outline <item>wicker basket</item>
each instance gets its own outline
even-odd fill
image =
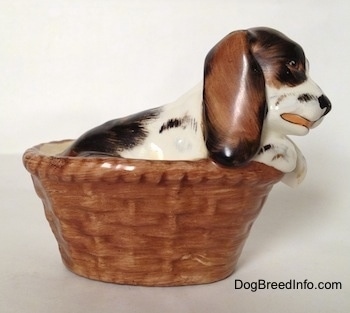
[[[253,162],[244,167],[233,169],[224,169],[217,166],[209,160],[191,161],[159,161],[135,160],[107,157],[96,158],[70,157],[61,157],[57,155],[71,142],[63,141],[43,144],[27,150],[23,157],[24,165],[31,174],[37,195],[42,199],[47,219],[56,238],[63,261],[67,268],[79,275],[101,281],[136,285],[169,286],[208,283],[226,278],[233,272],[244,243],[252,225],[261,209],[272,186],[281,179],[283,173],[259,163]]]

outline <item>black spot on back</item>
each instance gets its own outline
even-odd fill
[[[73,144],[68,154],[73,155],[109,155],[118,156],[121,151],[131,149],[138,145],[142,144],[148,134],[146,127],[148,123],[158,117],[161,109],[151,109],[123,118],[112,120],[90,130],[77,139]]]

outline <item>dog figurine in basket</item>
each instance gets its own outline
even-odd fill
[[[212,48],[206,57],[204,67],[204,81],[174,102],[163,106],[126,117],[109,121],[87,132],[75,141],[63,154],[71,156],[117,156],[125,158],[171,160],[193,160],[210,157],[217,164],[228,167],[240,166],[253,159],[286,173],[283,180],[287,184],[293,186],[301,182],[306,172],[306,162],[300,150],[286,135],[304,135],[317,126],[331,109],[331,103],[321,90],[309,77],[309,65],[301,46],[278,31],[268,28],[251,28],[230,33]]]

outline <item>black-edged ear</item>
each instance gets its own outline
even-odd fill
[[[245,163],[255,156],[260,146],[261,134],[266,111],[265,81],[262,69],[251,53],[248,32],[243,30],[231,33],[214,46],[205,59],[203,101],[203,125],[206,144],[210,157],[216,162],[224,166],[237,166]]]

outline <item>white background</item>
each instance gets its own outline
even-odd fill
[[[248,0],[242,1],[205,0],[191,1],[132,0],[118,1],[102,0],[50,1],[36,0],[0,0],[0,124],[1,152],[0,265],[0,312],[278,312],[350,312],[350,227],[349,165],[350,153],[348,136],[350,131],[349,114],[350,1]],[[280,185],[276,186],[253,228],[234,275],[224,281],[209,285],[173,288],[153,288],[122,286],[91,281],[71,274],[62,266],[54,238],[45,219],[41,204],[21,163],[21,155],[25,149],[42,142],[77,137],[86,130],[108,120],[173,101],[202,78],[203,60],[212,46],[230,31],[262,25],[278,29],[302,45],[311,64],[311,75],[332,101],[333,109],[322,124],[305,137],[293,138],[308,159],[309,171],[306,180],[296,190]],[[235,289],[235,279],[250,282],[260,279],[283,282],[293,279],[300,281],[342,281],[343,290],[261,290],[256,292]]]

